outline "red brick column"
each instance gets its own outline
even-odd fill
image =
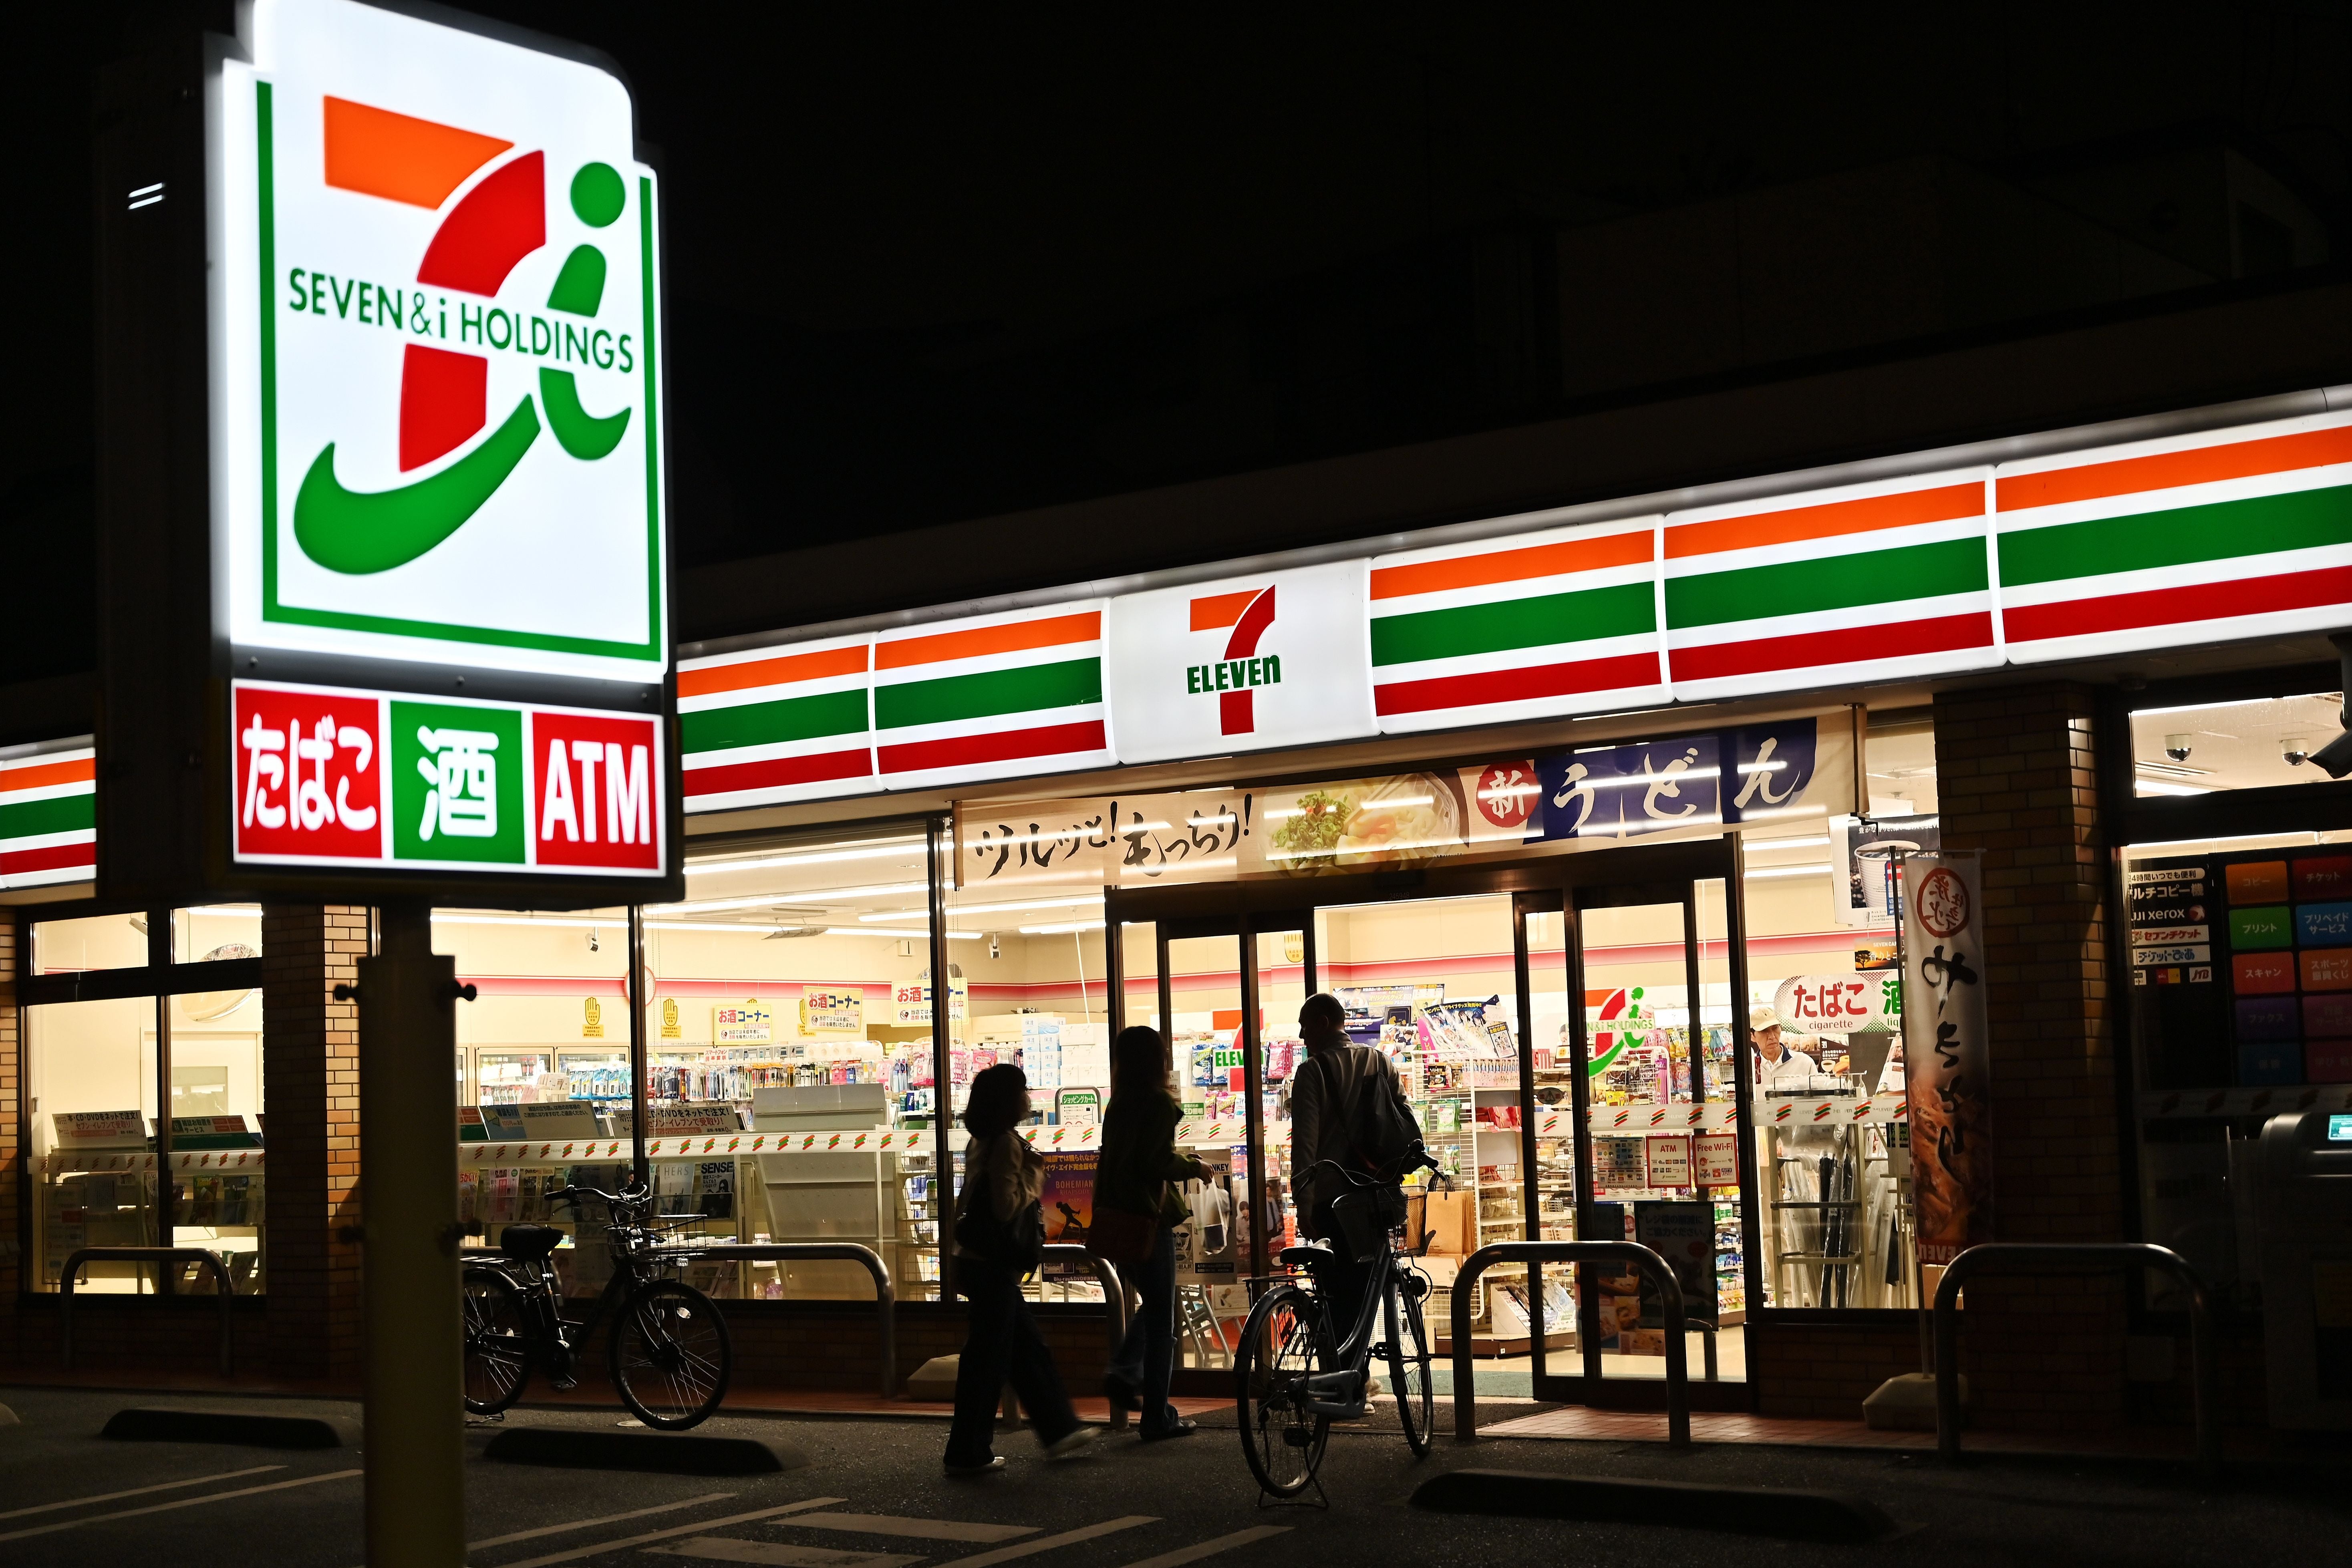
[[[1988,941],[1985,962],[1990,1048],[1997,1239],[2014,1242],[2124,1240],[2107,937],[2107,853],[2095,783],[2095,702],[2088,688],[2055,683],[1938,695],[1934,704],[1942,841],[1948,849],[1982,851]],[[2100,1428],[2124,1421],[2124,1298],[2120,1276],[2093,1278],[1982,1280],[1968,1289],[1962,1360],[1984,1426]]]
[[[0,909],[0,1222],[17,1241],[14,1248],[0,1249],[0,1313],[15,1314],[19,1291],[24,1286],[23,1253],[34,1244],[21,1165],[26,1150],[20,1145],[20,1111],[26,1083],[16,994],[21,955],[29,946],[29,926],[13,910]],[[16,1341],[13,1331],[0,1332],[0,1356]]]
[[[268,1296],[273,1380],[355,1385],[360,1346],[359,1121],[356,1007],[332,999],[333,985],[355,982],[357,960],[367,952],[367,910],[362,908],[268,905],[264,910],[263,946],[266,1096],[268,1124]]]

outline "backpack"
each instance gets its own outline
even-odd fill
[[[1338,1105],[1352,1153],[1365,1173],[1393,1181],[1407,1159],[1423,1145],[1422,1131],[1398,1094],[1388,1092],[1389,1081],[1384,1074],[1377,1074],[1367,1079],[1352,1105],[1340,1096]],[[1309,1061],[1323,1068],[1327,1095],[1337,1089],[1335,1059],[1337,1052],[1309,1058]]]
[[[967,1175],[958,1200],[959,1205],[953,1227],[953,1238],[958,1246],[1023,1276],[1036,1269],[1041,1264],[1044,1230],[1040,1203],[1034,1200],[1026,1204],[1009,1222],[998,1221],[982,1188],[976,1161],[968,1161]]]

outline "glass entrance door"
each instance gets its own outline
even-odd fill
[[[1600,852],[1570,860],[1563,901],[1526,914],[1522,949],[1531,977],[1556,973],[1566,983],[1565,1040],[1548,1070],[1529,1051],[1529,1076],[1537,1090],[1535,1201],[1545,1236],[1638,1241],[1668,1259],[1683,1289],[1693,1405],[1744,1408],[1750,1169],[1739,1134],[1746,1092],[1735,1043],[1735,1000],[1746,997],[1733,846],[1714,841]],[[1618,1406],[1663,1404],[1666,1345],[1662,1300],[1632,1268],[1597,1265],[1536,1271],[1526,1289],[1540,1314],[1533,1334],[1536,1396]]]

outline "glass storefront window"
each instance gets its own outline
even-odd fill
[[[688,855],[686,900],[645,910],[650,1013],[646,1021],[648,1131],[658,1147],[730,1128],[797,1137],[808,1146],[719,1158],[656,1154],[651,1171],[663,1214],[692,1220],[687,1229],[747,1242],[850,1241],[874,1248],[886,1261],[900,1300],[937,1299],[940,1201],[932,1184],[935,1115],[929,889],[921,826],[896,824]],[[870,1300],[872,1282],[856,1263],[793,1260],[699,1268],[693,1280],[716,1295],[785,1300]],[[970,986],[961,969],[982,942],[968,933],[956,939],[947,990],[952,1028],[969,1025]]]
[[[1736,1054],[1750,1081],[1750,1139],[1759,1184],[1756,1232],[1764,1305],[1784,1308],[1897,1308],[1916,1306],[1916,1270],[1910,1267],[1910,1175],[1903,1085],[1897,931],[1886,889],[1895,858],[1937,847],[1937,803],[1933,729],[1926,716],[1898,716],[1870,730],[1865,758],[1870,791],[1867,814],[1833,822],[1824,814],[1774,824],[1744,834],[1748,996],[1738,1018],[1724,1021],[1741,1042]],[[1776,1038],[1759,1042],[1748,1015],[1769,1007],[1780,1021]]]
[[[56,1290],[68,1256],[85,1246],[164,1246],[169,1227],[159,1212],[152,1153],[156,1088],[154,1001],[142,997],[26,1007],[26,1105],[31,1121],[37,1267],[31,1273],[37,1289]],[[154,1289],[154,1267],[93,1263],[78,1289],[142,1294]]]
[[[229,904],[186,908],[173,911],[172,960],[175,964],[257,957],[262,953],[262,911],[259,904]]]
[[[146,967],[149,962],[149,916],[143,911],[34,922],[30,973],[53,974],[107,969]]]
[[[950,1016],[950,1115],[960,1112],[973,1078],[990,1065],[1009,1062],[1022,1066],[1035,1112],[1030,1132],[1045,1161],[1045,1218],[1048,1243],[1083,1246],[1091,1216],[1100,1121],[1110,1093],[1108,1008],[1103,887],[1098,870],[1073,875],[1051,856],[1036,856],[985,879],[968,875],[946,895],[950,958],[964,986],[964,1006]],[[1032,1292],[1049,1300],[1100,1300],[1093,1274],[1085,1263],[1051,1258]],[[961,1191],[965,1135],[957,1126],[948,1135],[950,1189]],[[1150,1006],[1131,1014],[1136,1022],[1148,1021]],[[942,867],[951,879],[960,867]]]
[[[2325,773],[2308,758],[2342,733],[2343,692],[2328,691],[2138,709],[2129,718],[2134,795],[2139,797],[2191,796],[2241,789],[2324,782]]]

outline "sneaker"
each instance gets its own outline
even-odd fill
[[[1098,1435],[1093,1427],[1083,1426],[1045,1446],[1047,1459],[1059,1461],[1083,1457],[1097,1440]]]
[[[981,1463],[961,1463],[948,1461],[944,1466],[948,1475],[960,1477],[982,1475],[1003,1469],[1006,1466],[1006,1460],[999,1455]]]
[[[1186,1437],[1195,1435],[1198,1429],[1197,1422],[1190,1419],[1180,1419],[1170,1426],[1160,1430],[1144,1430],[1140,1432],[1140,1440],[1147,1443]]]

